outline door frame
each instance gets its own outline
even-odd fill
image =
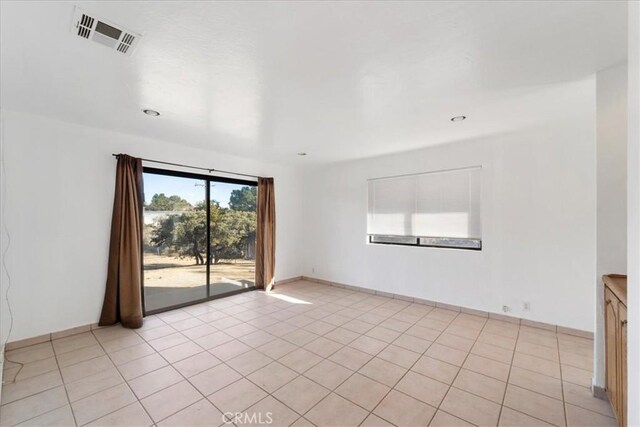
[[[141,273],[141,286],[143,313],[144,317],[155,314],[201,303],[246,292],[255,290],[255,276],[254,279],[254,286],[213,296],[210,295],[210,274],[211,266],[209,261],[211,257],[210,232],[210,187],[212,182],[218,182],[257,187],[258,185],[257,181],[247,180],[201,174],[172,170],[149,167],[143,167],[143,174],[146,173],[183,178],[202,180],[206,182],[205,188],[206,208],[206,238],[207,242],[206,249],[206,297],[199,299],[162,308],[147,311],[146,307],[144,291],[144,249],[142,243],[140,248],[142,264]],[[144,193],[144,179],[143,181],[143,195]],[[144,238],[144,230],[142,234]]]

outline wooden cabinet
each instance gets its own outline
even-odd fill
[[[627,426],[627,323],[626,276],[620,275],[607,275],[602,277],[604,282],[605,314],[606,378],[606,390],[619,426]]]
[[[626,306],[620,303],[619,308],[619,315],[621,327],[620,330],[620,350],[618,358],[619,362],[619,378],[620,382],[619,387],[619,403],[621,422],[619,423],[623,426],[627,426],[627,355],[627,313]]]
[[[617,335],[616,329],[618,324],[618,300],[612,292],[605,286],[605,325],[606,367],[606,389],[609,400],[614,409],[617,407],[618,397],[618,359],[617,354],[618,346],[616,342],[618,333]]]

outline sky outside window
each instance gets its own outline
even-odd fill
[[[188,201],[192,206],[205,200],[205,181],[192,179],[161,175],[149,173],[144,173],[144,183],[145,203],[149,203],[154,194],[164,193],[168,197],[173,195],[177,195]],[[211,182],[211,198],[219,203],[221,207],[228,207],[230,195],[233,190],[243,187],[245,185],[217,182]]]

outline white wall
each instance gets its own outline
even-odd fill
[[[0,109],[0,380],[3,379],[4,348],[10,329],[10,321],[9,308],[6,303],[5,297],[6,295],[5,291],[7,287],[7,276],[5,270],[2,266],[3,262],[3,257],[7,243],[7,237],[5,232],[4,209],[5,186],[6,182],[4,175],[4,150],[5,146],[4,141],[4,112]],[[1,395],[2,387],[0,387],[0,399]]]
[[[573,117],[535,129],[525,129],[509,134],[439,146],[418,151],[333,165],[307,171],[305,179],[305,274],[331,281],[499,313],[503,304],[512,307],[511,315],[592,331],[594,324],[594,289],[596,246],[596,184],[595,79],[589,79],[580,84],[581,110]],[[370,245],[366,243],[367,179],[372,178],[463,167],[482,164],[482,218],[483,248],[481,252],[431,248]],[[531,312],[523,312],[523,301],[531,302]]]
[[[595,280],[595,297],[596,305],[594,351],[594,385],[605,387],[604,310],[604,301],[602,275],[611,273],[626,274],[627,268],[627,196],[626,192],[627,180],[627,65],[623,64],[596,73],[596,106],[597,148],[597,270]]]
[[[634,1],[629,1],[629,19],[628,23],[629,35],[628,47],[629,51],[628,58],[628,165],[628,277],[628,415],[628,426],[640,426],[640,2]]]
[[[274,177],[276,185],[277,225],[277,280],[301,275],[299,241],[301,180],[296,170],[290,167],[264,163],[117,133],[60,122],[16,112],[3,111],[3,123],[6,176],[6,224],[12,238],[7,257],[7,269],[11,276],[12,285],[10,298],[16,322],[10,341],[96,322],[99,317],[104,293],[115,173],[115,160],[110,154],[120,152],[142,157]],[[6,335],[6,310],[3,306],[2,329]],[[3,278],[3,296],[6,283]]]

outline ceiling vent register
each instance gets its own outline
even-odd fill
[[[110,48],[122,54],[131,55],[135,47],[142,36],[139,34],[107,21],[93,17],[79,7],[75,7],[74,16],[71,32],[82,38],[94,41]]]

